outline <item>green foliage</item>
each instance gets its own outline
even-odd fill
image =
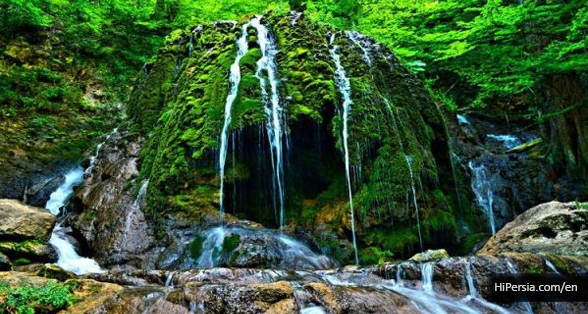
[[[11,287],[9,283],[5,282],[0,282],[0,300],[4,301],[0,303],[0,313],[16,313],[23,314],[46,313],[54,313],[71,305],[75,302],[75,298],[72,293],[77,286],[76,282],[62,283],[50,281],[42,286],[35,286],[28,284],[15,287]]]
[[[377,247],[369,247],[364,249],[359,252],[360,260],[360,264],[364,265],[368,265],[381,264],[386,262],[391,261],[394,255],[393,253],[387,250],[382,250]]]

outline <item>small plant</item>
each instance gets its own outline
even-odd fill
[[[580,210],[588,209],[588,202],[581,202],[577,200],[575,200],[575,205],[577,209],[582,209]]]
[[[16,287],[12,287],[6,282],[0,283],[0,309],[0,313],[14,313],[23,314],[46,313],[54,313],[71,305],[75,302],[75,298],[72,293],[77,286],[77,282],[65,283],[65,284],[52,281],[42,286],[35,286],[28,284]]]

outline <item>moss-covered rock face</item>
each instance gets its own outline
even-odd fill
[[[303,18],[296,20],[270,13],[261,19],[280,49],[276,56],[279,96],[285,122],[283,142],[286,224],[309,227],[318,237],[317,242],[346,260],[351,255],[344,249],[351,237],[342,138],[342,98],[334,77],[335,64],[329,52],[330,46],[337,45],[342,64],[350,80],[352,100],[348,140],[359,241],[361,248],[376,247],[382,256],[405,256],[420,249],[415,204],[418,205],[421,231],[426,247],[455,247],[455,243],[443,243],[438,239],[454,239],[456,224],[449,195],[454,189],[443,117],[424,89],[422,83],[410,74],[387,48],[360,34],[338,32],[326,26],[313,24]],[[230,67],[237,55],[237,39],[241,33],[245,19],[238,23],[222,22],[173,33],[168,38],[168,44],[144,69],[133,92],[128,109],[135,131],[149,137],[141,152],[140,177],[149,180],[148,203],[154,217],[172,217],[192,220],[201,219],[202,213],[217,210],[219,205],[218,153],[226,100],[230,89],[229,79]],[[237,96],[233,104],[225,174],[224,203],[226,212],[275,227],[278,223],[272,200],[272,157],[265,126],[267,117],[261,95],[260,80],[256,75],[257,62],[262,56],[255,27],[248,28],[248,51],[240,60],[241,79]],[[328,42],[334,33],[334,43]]]

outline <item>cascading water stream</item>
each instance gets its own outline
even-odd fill
[[[81,257],[76,253],[73,245],[59,235],[61,228],[60,224],[55,226],[49,242],[56,248],[58,255],[58,260],[56,264],[63,269],[69,271],[73,272],[79,275],[89,273],[96,273],[103,272],[97,262],[92,259]],[[45,208],[55,215],[59,215],[60,209],[66,202],[69,197],[73,192],[73,187],[82,182],[84,171],[81,167],[76,167],[68,172],[65,176],[66,180],[56,191],[52,193],[47,203]]]
[[[341,63],[340,57],[338,53],[339,45],[333,45],[335,39],[335,34],[331,34],[330,43],[332,46],[329,50],[330,54],[336,65],[335,76],[335,81],[338,91],[343,95],[343,135],[342,133],[346,176],[350,209],[351,217],[352,241],[353,243],[355,259],[355,263],[359,264],[358,250],[356,238],[355,221],[354,215],[353,200],[350,171],[350,163],[348,143],[348,118],[353,102],[351,98],[351,85],[344,68]]]
[[[118,127],[116,127],[107,135],[103,142],[97,144],[95,150],[94,155],[89,157],[89,159],[90,163],[88,168],[84,171],[84,174],[90,174],[93,170],[95,166],[95,162],[100,153],[102,148],[106,142],[107,141],[115,134],[118,132]]]
[[[262,100],[264,104],[264,110],[267,116],[266,130],[271,150],[271,155],[273,174],[274,200],[274,209],[280,213],[278,219],[280,229],[284,226],[285,218],[284,174],[283,165],[283,155],[284,117],[283,109],[280,104],[280,100],[278,87],[279,83],[277,72],[276,55],[278,51],[274,38],[270,35],[268,30],[261,22],[259,16],[251,20],[251,25],[256,28],[258,35],[258,43],[262,56],[257,62],[257,68],[255,76],[259,79],[260,83]],[[267,87],[268,81],[270,86],[269,93]],[[266,72],[267,77],[263,76]]]
[[[433,282],[434,266],[434,262],[429,262],[421,264],[421,272],[423,284],[423,291],[427,292],[428,293],[433,293]]]
[[[528,314],[533,314],[534,312],[530,303],[531,302],[521,302],[517,303],[520,304],[525,310]],[[517,274],[518,272],[517,270],[513,264],[510,260],[507,260],[506,264],[508,269],[511,274]]]
[[[219,153],[219,165],[218,163],[220,181],[219,204],[221,219],[224,217],[224,185],[225,167],[227,155],[229,131],[232,116],[232,106],[237,96],[241,79],[240,64],[239,65],[241,58],[248,52],[248,36],[247,29],[251,23],[247,23],[243,25],[241,35],[237,41],[238,50],[236,58],[230,69],[230,76],[229,80],[230,90],[225,103],[224,114],[224,122],[221,134]]]
[[[545,263],[548,268],[556,274],[560,275],[561,274],[553,264],[550,260],[546,259],[545,258]]]
[[[477,201],[479,205],[487,217],[490,227],[491,234],[495,236],[496,230],[495,221],[493,209],[493,202],[494,196],[490,180],[489,181],[487,170],[483,164],[479,165],[475,165],[473,161],[469,161],[468,166],[472,172],[472,181],[471,185]]]
[[[363,42],[360,40],[359,36],[361,36],[360,34],[356,32],[346,31],[345,33],[347,37],[348,38],[363,51],[363,58],[367,65],[370,67],[372,66],[372,58],[370,54],[369,48],[365,46]]]
[[[202,244],[201,253],[197,261],[197,268],[210,268],[219,266],[224,252],[223,245],[226,239],[232,236],[237,236],[241,239],[251,239],[248,241],[268,241],[272,246],[271,251],[282,258],[289,265],[295,265],[300,268],[323,269],[331,268],[336,265],[331,259],[324,255],[315,253],[305,244],[297,240],[278,231],[268,229],[262,230],[250,229],[236,226],[224,225],[207,230],[200,235],[203,239]]]
[[[200,268],[210,268],[216,266],[222,250],[222,245],[224,241],[226,231],[224,227],[220,226],[210,230],[205,234],[206,238],[202,244],[202,252],[197,262],[197,266]]]
[[[423,243],[420,226],[420,218],[417,199],[416,196],[416,192],[414,175],[412,167],[412,157],[409,155],[405,155],[405,159],[407,163],[410,175],[411,181],[411,191],[412,193],[415,210],[417,221],[417,228],[419,236],[419,240],[421,251],[424,251]]]
[[[65,179],[64,183],[59,186],[55,191],[51,193],[50,197],[46,204],[45,208],[49,210],[54,216],[59,216],[61,208],[65,203],[67,199],[73,192],[73,188],[77,185],[82,182],[84,172],[81,167],[77,167],[65,174]]]
[[[465,302],[472,300],[484,307],[489,309],[496,313],[503,314],[509,314],[510,312],[504,308],[498,305],[489,302],[482,298],[478,293],[474,283],[474,279],[472,273],[471,262],[468,258],[466,266],[466,280],[468,287],[468,295],[464,299]]]
[[[123,245],[124,245],[126,238],[130,231],[130,226],[131,228],[133,218],[138,210],[140,210],[141,203],[147,191],[149,180],[144,180],[139,190],[137,197],[136,197],[131,209],[128,213],[125,219],[125,227],[123,235]]]

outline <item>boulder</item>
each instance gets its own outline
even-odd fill
[[[0,252],[0,271],[5,271],[10,270],[12,269],[12,265],[10,261],[7,256]]]
[[[11,258],[16,263],[17,259],[20,264],[27,264],[30,262],[55,262],[58,257],[57,253],[52,245],[47,244],[38,240],[27,240],[23,242],[0,242],[0,252],[2,252]]]
[[[584,257],[588,257],[588,206],[578,203],[570,203],[550,202],[531,208],[506,225],[494,236],[485,245],[478,253],[492,255],[508,252],[525,252]]]
[[[5,199],[0,199],[0,220],[3,224],[0,224],[0,241],[16,241],[30,239],[37,239],[45,242],[49,240],[51,233],[56,222],[56,218],[47,210],[26,205],[17,200]]]
[[[82,246],[87,246],[95,254],[94,258],[102,265],[121,264],[138,259],[140,255],[153,246],[155,239],[153,230],[149,224],[145,215],[147,181],[140,182],[135,179],[138,175],[137,157],[140,146],[137,139],[131,140],[127,139],[127,131],[114,129],[100,145],[96,155],[91,159],[84,182],[81,188],[77,190],[72,201],[77,205],[68,218],[68,222],[72,227],[74,234],[80,235],[79,240]]]
[[[441,259],[446,258],[450,257],[449,256],[448,252],[444,249],[439,249],[435,250],[428,250],[424,252],[418,253],[413,256],[409,259],[411,261],[423,263],[423,262],[427,262]]]

